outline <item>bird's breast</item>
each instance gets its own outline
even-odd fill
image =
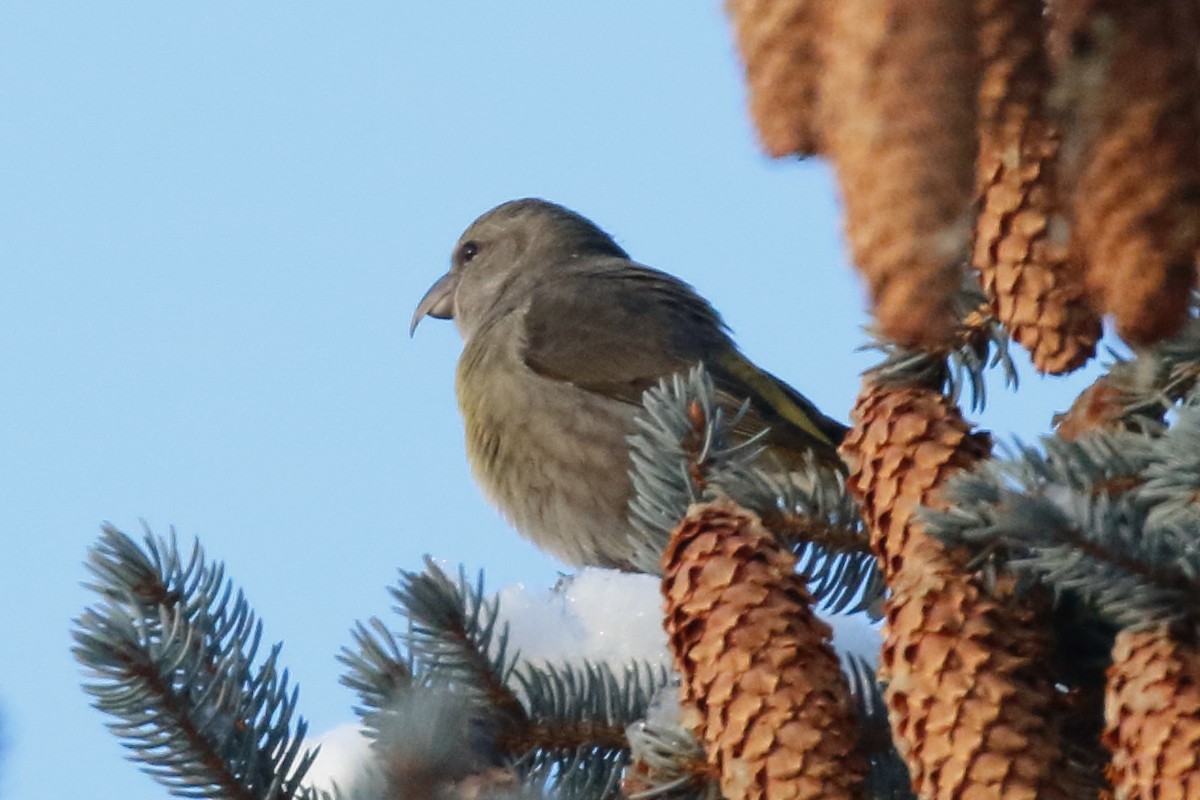
[[[566,561],[576,565],[621,566],[629,563],[632,546],[627,518],[630,491],[627,435],[632,431],[635,407],[532,372],[515,349],[489,347],[475,339],[465,348],[457,374],[457,393],[465,424],[467,455],[473,471],[485,492],[522,534]]]

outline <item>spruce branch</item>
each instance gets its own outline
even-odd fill
[[[413,658],[430,678],[473,694],[481,708],[488,708],[500,724],[521,724],[526,718],[524,710],[508,684],[515,663],[508,654],[506,625],[499,625],[499,600],[485,596],[482,571],[472,586],[461,566],[457,581],[453,580],[427,556],[425,573],[402,571],[399,585],[391,589],[398,613],[407,618],[409,624],[404,640]]]
[[[624,729],[645,715],[651,698],[669,678],[664,669],[634,664],[618,672],[603,663],[549,665],[521,660],[509,652],[506,626],[500,622],[498,598],[485,593],[482,574],[472,582],[461,569],[455,580],[427,558],[425,573],[404,572],[392,593],[408,626],[397,634],[377,619],[355,627],[355,647],[345,649],[340,658],[349,669],[342,681],[360,694],[359,712],[373,741],[376,759],[362,793],[353,797],[459,797],[484,785],[486,797],[612,798],[629,751]]]
[[[491,800],[543,800],[542,787],[526,785],[493,740],[494,729],[480,725],[479,695],[450,684],[415,661],[398,639],[380,620],[372,618],[367,625],[359,623],[353,632],[357,649],[344,648],[339,658],[349,670],[341,682],[358,692],[363,705],[356,707],[372,747],[372,758],[361,766],[352,786],[336,795],[337,800],[462,800],[487,798]]]
[[[530,791],[541,790],[548,800],[614,800],[618,797],[622,770],[628,757],[628,749],[589,749],[574,751],[560,751],[534,750],[514,765],[523,778],[523,785]]]
[[[762,433],[739,442],[732,434],[742,412],[730,415],[719,404],[714,384],[701,364],[687,374],[662,380],[644,394],[642,414],[637,418],[639,433],[630,437],[634,497],[630,503],[630,520],[640,533],[636,566],[646,572],[659,573],[661,555],[673,529],[693,502],[725,496],[758,513],[766,526],[799,558],[799,570],[809,578],[814,598],[826,609],[853,613],[875,606],[883,590],[856,506],[846,489],[844,478],[811,460],[802,472],[769,471],[760,465]]]
[[[372,715],[372,758],[359,772],[345,800],[456,800],[470,796],[465,787],[509,789],[519,786],[518,775],[495,760],[482,744],[475,728],[477,713],[469,698],[446,687],[412,685],[396,694],[388,705]]]
[[[319,797],[317,792],[300,785],[317,752],[302,749],[307,724],[295,715],[299,690],[288,686],[288,673],[277,666],[281,645],[273,646],[257,668],[253,667],[263,630],[242,593],[225,577],[222,563],[208,563],[198,542],[185,563],[173,537],[159,538],[146,531],[142,545],[108,524],[89,552],[87,566],[94,579],[85,585],[100,595],[100,602],[87,608],[75,622],[73,652],[90,678],[83,684],[95,707],[117,719],[107,724],[132,752],[131,758],[177,796],[269,800]]]
[[[1154,436],[1121,430],[1096,431],[1073,441],[1047,436],[1042,450],[1021,446],[1015,458],[988,462],[953,480],[947,489],[951,504],[947,510],[922,512],[930,531],[949,544],[963,545],[1057,591],[1078,594],[1114,625],[1139,629],[1165,623],[1195,625],[1200,618],[1200,521],[1195,500],[1197,419],[1191,409],[1181,412],[1180,422],[1164,435]]]
[[[645,717],[652,698],[670,679],[666,669],[645,664],[629,664],[619,675],[606,665],[599,663],[549,665],[526,662],[514,673],[531,722],[517,733],[517,740],[502,743],[507,752],[525,753],[517,767],[529,781],[540,782],[539,776],[551,777],[559,790],[582,796],[607,796],[618,785],[629,751],[626,729],[635,721]]]
[[[355,647],[343,647],[337,658],[347,669],[340,682],[358,694],[361,703],[353,708],[363,724],[368,736],[377,741],[381,736],[381,714],[394,707],[413,685],[414,679],[412,657],[401,650],[401,646],[394,635],[380,619],[372,617],[366,624],[358,622],[351,632]]]
[[[959,323],[953,347],[937,352],[903,347],[877,335],[861,349],[880,351],[883,355],[882,361],[864,374],[881,386],[921,386],[938,390],[957,403],[966,392],[971,410],[982,411],[986,405],[986,374],[989,369],[1000,368],[1006,386],[1016,390],[1019,378],[1011,356],[1009,333],[987,308],[987,302],[974,273],[966,273],[954,304]]]
[[[653,696],[670,679],[665,667],[654,668],[648,664],[630,664],[618,675],[604,664],[585,662],[581,665],[536,665],[526,662],[514,673],[530,717],[537,721],[526,734],[530,745],[546,749],[576,749],[580,747],[625,749],[629,746],[623,732],[628,723],[644,716]]]
[[[1070,410],[1055,417],[1055,425],[1060,435],[1071,439],[1096,427],[1119,427],[1149,433],[1162,433],[1168,425],[1167,416],[1181,407],[1197,403],[1197,379],[1200,375],[1200,295],[1193,293],[1188,321],[1177,335],[1140,349],[1132,359],[1110,351],[1112,360],[1104,374],[1076,400]]]
[[[1200,500],[1200,405],[1192,404],[1178,410],[1176,422],[1154,443],[1158,459],[1144,469],[1144,482],[1140,488],[1139,497],[1149,505],[1147,524],[1149,528],[1169,531],[1192,556],[1184,557],[1181,567],[1190,568],[1189,575],[1193,580],[1200,580],[1200,575],[1194,571],[1196,563],[1200,561],[1194,554],[1200,547]]]

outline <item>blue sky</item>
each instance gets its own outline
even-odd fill
[[[247,592],[301,689],[301,709],[317,732],[351,719],[352,695],[339,685],[335,654],[355,620],[386,612],[396,568],[419,568],[422,553],[487,571],[489,584],[552,584],[560,567],[521,540],[480,497],[467,472],[451,380],[460,344],[452,324],[429,321],[410,342],[406,322],[423,291],[446,267],[450,246],[475,215],[508,198],[538,194],[575,208],[607,228],[636,258],[691,280],[723,312],[746,352],[843,420],[871,354],[861,353],[862,291],[844,260],[831,176],[820,163],[768,162],[755,147],[727,24],[717,3],[317,3],[313,2],[71,3],[33,0],[0,5],[0,404],[0,506],[7,528],[0,570],[0,720],[0,798],[20,800],[65,797],[159,798],[167,793],[131,766],[79,689],[80,674],[69,654],[69,622],[88,601],[81,562],[102,521],[197,536]],[[997,390],[984,421],[999,432],[1036,436],[1083,381],[1038,381],[1026,368],[1020,397]]]

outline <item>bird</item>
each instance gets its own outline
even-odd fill
[[[634,571],[636,533],[627,513],[632,492],[628,436],[633,433],[644,390],[701,362],[711,376],[722,406],[746,407],[738,429],[747,436],[766,429],[763,442],[774,463],[797,468],[807,462],[844,470],[836,450],[847,428],[819,411],[807,398],[741,354],[720,314],[684,280],[632,260],[608,233],[580,214],[544,199],[526,198],[503,203],[480,216],[461,235],[452,252],[450,270],[430,287],[413,312],[410,337],[424,317],[453,320],[464,342],[456,371],[456,395],[464,422],[467,457],[477,483],[520,534],[567,564]]]

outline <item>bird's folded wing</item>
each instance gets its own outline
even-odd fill
[[[836,459],[835,449],[845,430],[840,424],[822,415],[809,401],[781,381],[754,366],[738,352],[717,312],[688,285],[669,275],[619,259],[596,259],[594,263],[567,267],[560,278],[547,281],[532,293],[524,321],[524,361],[533,371],[545,377],[568,382],[584,390],[632,404],[641,404],[643,392],[664,377],[684,371],[703,361],[724,400],[734,408],[749,398],[750,408],[738,427],[746,436],[770,427],[767,440],[776,451],[814,452],[824,460]]]

